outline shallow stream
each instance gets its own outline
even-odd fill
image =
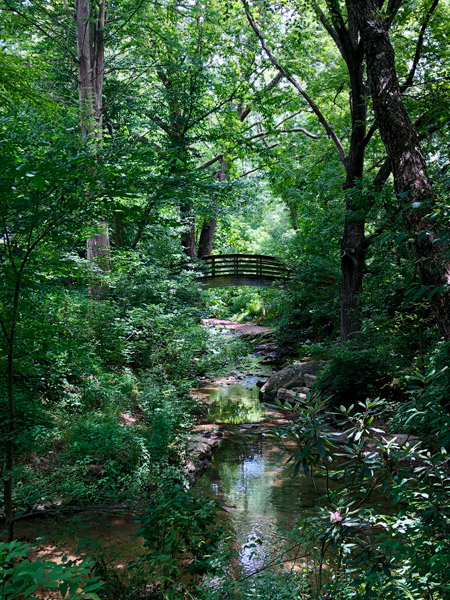
[[[224,509],[224,521],[234,539],[234,545],[238,553],[240,566],[243,576],[256,571],[272,560],[276,554],[286,531],[291,531],[297,518],[313,507],[316,495],[311,479],[299,475],[294,478],[287,459],[293,448],[291,443],[282,448],[272,432],[274,426],[284,421],[281,415],[259,403],[259,389],[256,385],[256,378],[249,376],[239,381],[200,390],[205,395],[208,390],[212,401],[209,414],[215,417],[217,422],[229,424],[226,428],[226,436],[221,442],[213,457],[211,466],[195,485],[196,489],[205,496],[218,498]]]
[[[195,484],[196,490],[205,496],[217,498],[224,509],[220,516],[234,541],[233,545],[238,556],[236,570],[245,575],[257,570],[272,560],[285,536],[281,529],[291,531],[295,520],[313,506],[315,495],[312,481],[302,476],[294,477],[286,462],[290,450],[289,445],[281,449],[272,429],[286,421],[284,416],[260,403],[257,382],[266,376],[270,367],[255,362],[250,375],[238,375],[214,382],[196,391],[194,395],[199,395],[206,409],[204,420],[206,426],[216,424],[224,436],[214,454],[211,466]],[[111,548],[111,555],[124,564],[135,557],[143,541],[135,537],[137,526],[133,516],[88,512],[71,517],[41,518],[18,522],[16,536],[30,540],[43,536],[41,546],[43,553],[54,559],[59,552],[65,552],[72,558],[76,557],[78,541],[89,536],[94,545]]]

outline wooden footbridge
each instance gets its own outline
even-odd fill
[[[290,271],[278,258],[270,256],[243,254],[223,254],[206,256],[202,259],[203,265],[203,274],[196,278],[205,288],[241,286],[274,287],[282,287],[290,278]]]

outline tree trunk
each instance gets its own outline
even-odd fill
[[[364,71],[362,50],[351,32],[353,28],[349,26],[347,32],[341,31],[340,36],[343,56],[346,62],[350,79],[350,95],[349,99],[352,123],[352,128],[349,151],[345,164],[346,172],[346,179],[342,188],[347,191],[345,203],[345,218],[343,235],[341,239],[341,286],[340,309],[340,341],[345,341],[361,328],[361,319],[359,297],[362,292],[366,250],[365,225],[365,209],[355,200],[356,194],[351,191],[363,176],[364,166],[365,143],[367,112],[367,100],[363,77]]]
[[[286,202],[287,207],[289,211],[289,214],[291,226],[296,232],[299,231],[300,227],[299,222],[298,213],[294,203],[288,200]]]
[[[365,43],[368,79],[373,102],[373,106],[381,137],[391,163],[395,189],[402,209],[405,228],[412,238],[411,247],[423,285],[428,287],[431,291],[439,288],[440,292],[430,294],[430,304],[438,325],[446,340],[450,340],[450,266],[445,255],[449,246],[439,241],[439,228],[431,222],[428,216],[435,200],[431,184],[426,172],[426,163],[420,147],[419,138],[405,109],[395,66],[395,55],[388,33],[389,23],[377,6],[376,0],[348,0],[357,16],[359,27]]]
[[[124,224],[120,213],[116,213],[114,219],[114,243],[116,250],[124,247],[125,241],[125,237]]]
[[[76,0],[76,21],[78,65],[78,92],[80,104],[82,132],[87,144],[91,139],[102,139],[103,109],[104,55],[105,1],[101,0],[97,6],[97,14],[93,11],[89,0]],[[100,231],[87,241],[87,258],[93,262],[102,273],[110,270],[110,243],[107,220],[102,220],[97,224]],[[106,291],[102,285],[94,283],[90,288],[90,292],[93,297],[100,299],[106,295]]]
[[[340,337],[341,341],[347,341],[349,337],[360,329],[361,320],[359,302],[359,295],[362,291],[365,260],[366,245],[365,230],[365,220],[357,218],[352,220],[353,209],[347,205],[351,203],[347,200],[347,204],[344,231],[341,242],[341,286],[340,309]]]
[[[211,198],[214,214],[209,219],[205,219],[202,228],[199,241],[198,254],[198,258],[202,258],[211,254],[217,222],[217,209],[216,200],[215,197]],[[222,157],[220,160],[220,168],[212,175],[220,182],[226,181],[227,177],[227,163]]]
[[[110,241],[107,221],[99,221],[97,225],[101,232],[87,240],[87,259],[93,262],[102,274],[110,270]],[[104,299],[108,293],[107,287],[101,282],[97,283],[93,282],[90,285],[89,290],[92,297],[98,300]]]
[[[203,258],[210,255],[212,251],[213,241],[217,223],[217,220],[215,216],[205,220],[202,226],[199,242],[198,249],[198,258]]]

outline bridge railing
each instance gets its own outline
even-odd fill
[[[261,255],[223,254],[225,255],[212,255],[203,258],[203,274],[200,278],[207,278],[233,276],[250,276],[274,279],[285,279],[289,277],[289,271],[280,260],[274,257]]]

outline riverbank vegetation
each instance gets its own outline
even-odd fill
[[[449,5],[446,0],[246,1],[67,1],[0,0],[0,458],[1,488],[0,597],[5,600],[48,597],[112,600],[253,598],[439,600],[450,598],[449,557],[450,332],[449,179]],[[290,422],[273,437],[281,447],[287,437],[298,445],[288,455],[292,476],[317,480],[316,511],[303,513],[263,568],[251,575],[238,574],[239,555],[217,502],[196,493],[186,473],[191,431],[203,408],[189,391],[206,377],[229,374],[251,350],[246,342],[202,326],[205,317],[257,322],[273,328],[277,347],[275,368],[309,358],[324,362],[311,392],[294,406],[276,404]],[[45,556],[46,541],[18,534],[19,524],[45,514],[67,516],[99,508],[135,514],[140,537],[133,558],[126,561],[80,533],[74,557]],[[206,289],[199,281],[203,258],[211,254],[276,255],[291,271],[281,286]]]

